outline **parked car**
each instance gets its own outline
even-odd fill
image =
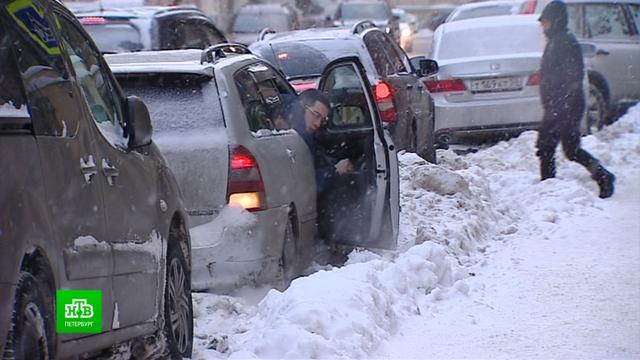
[[[404,10],[408,13],[417,16],[418,20],[418,26],[412,38],[412,42],[411,53],[415,55],[422,55],[427,57],[431,57],[433,32],[438,26],[444,22],[446,18],[457,5],[451,4],[438,4],[424,5],[412,4],[410,5],[398,5],[398,8]]]
[[[370,20],[380,29],[390,35],[393,40],[400,45],[400,35],[399,22],[397,17],[393,15],[391,8],[386,0],[347,0],[340,3],[333,18],[334,22],[334,26],[345,26],[350,27],[363,20]]]
[[[397,8],[393,8],[392,11],[394,15],[398,17],[399,22],[400,36],[400,46],[407,52],[412,51],[413,42],[413,38],[418,29],[418,20],[416,16],[412,14],[406,12],[405,10]]]
[[[261,32],[266,28],[276,31],[287,31],[299,29],[299,16],[294,8],[288,4],[254,3],[250,3],[243,6],[237,10],[232,19],[229,34],[232,41],[247,45],[257,40]]]
[[[293,5],[300,14],[300,29],[305,29],[315,27],[327,27],[332,25],[332,18],[339,4],[339,0],[292,0]]]
[[[446,19],[445,22],[449,22],[481,17],[519,14],[522,13],[524,1],[522,0],[493,0],[489,1],[483,1],[464,4],[457,7],[452,11]]]
[[[613,121],[631,106],[640,101],[640,67],[639,63],[640,55],[640,2],[631,0],[620,1],[606,0],[566,0],[569,17],[569,28],[581,42],[595,45],[596,51],[595,56],[587,58],[585,65],[588,71],[589,85],[589,99],[588,108],[591,125],[601,127]],[[549,1],[545,0],[534,1],[536,13],[540,13]]]
[[[436,141],[442,146],[496,137],[506,137],[516,135],[526,130],[536,129],[542,118],[542,107],[539,95],[539,79],[538,72],[545,41],[543,33],[535,15],[514,15],[510,16],[484,17],[445,23],[436,30],[434,37],[433,56],[440,66],[439,74],[426,82],[434,101]]]
[[[254,282],[289,281],[308,265],[313,254],[317,215],[314,158],[301,136],[290,128],[286,115],[292,101],[297,101],[295,90],[271,64],[249,52],[246,47],[234,43],[211,47],[202,54],[197,51],[182,51],[112,55],[107,58],[126,93],[138,95],[148,103],[158,144],[178,178],[193,227],[193,289],[223,289]],[[397,240],[398,213],[397,162],[393,144],[382,129],[375,103],[361,65],[357,59],[338,59],[321,72],[321,87],[333,100],[333,111],[324,140],[317,140],[324,150],[319,157],[326,159],[333,154],[354,159],[360,169],[348,191],[353,200],[332,212],[350,210],[340,218],[350,220],[353,226],[350,231],[341,227],[342,221],[334,221],[320,237],[332,243],[375,247],[394,248]],[[254,221],[230,219],[228,206],[241,207],[252,213]],[[332,188],[324,195],[334,197],[345,192],[344,188]]]
[[[333,60],[342,56],[354,56],[359,58],[365,68],[368,79],[374,88],[376,96],[375,100],[381,112],[382,121],[387,124],[397,148],[416,152],[432,163],[436,161],[433,139],[433,116],[430,97],[421,78],[437,72],[437,64],[420,56],[410,60],[389,35],[379,29],[371,22],[366,21],[355,24],[352,28],[320,28],[272,34],[266,39],[250,45],[251,50],[277,66],[297,89],[315,87],[324,67]]]
[[[113,53],[152,50],[186,49],[191,48],[202,49],[210,45],[226,42],[226,37],[222,31],[218,29],[211,19],[197,8],[185,6],[167,6],[163,7],[151,6],[143,7],[118,8],[110,9],[98,9],[90,11],[78,9],[75,14],[103,53]]]
[[[113,346],[126,351],[126,346],[139,357],[151,356],[174,358],[191,357],[193,326],[190,281],[191,254],[187,218],[175,179],[152,140],[150,119],[144,103],[136,97],[124,97],[118,85],[96,46],[77,20],[59,1],[19,0],[3,1],[0,7],[0,131],[0,171],[5,174],[0,191],[0,351],[6,359],[42,359],[87,357],[107,354]],[[151,354],[141,353],[155,343],[160,346]]]

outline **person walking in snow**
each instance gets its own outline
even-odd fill
[[[569,160],[577,162],[586,167],[599,186],[599,198],[607,198],[613,195],[615,176],[604,168],[599,161],[580,146],[580,122],[585,110],[585,98],[583,88],[584,65],[581,47],[573,34],[568,31],[568,17],[566,5],[562,1],[554,0],[547,5],[543,10],[539,20],[548,40],[541,60],[540,77],[540,93],[544,111],[543,120],[538,130],[537,149],[536,155],[540,158],[541,166],[541,181],[555,177],[556,170],[554,154],[559,142],[562,142],[562,147],[565,155]]]

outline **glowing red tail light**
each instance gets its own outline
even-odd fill
[[[393,97],[393,91],[390,85],[383,81],[380,81],[375,87],[375,97],[378,108],[383,122],[395,122],[397,119],[397,113],[394,102]]]
[[[535,10],[536,6],[537,0],[526,0],[522,5],[520,13],[523,14],[533,14]]]
[[[427,88],[430,93],[451,92],[457,92],[466,90],[466,88],[463,81],[459,79],[453,79],[451,80],[425,80],[424,82]]]
[[[231,148],[231,154],[227,193],[228,204],[232,206],[240,206],[249,211],[255,211],[263,209],[265,199],[264,186],[259,167],[255,158],[248,149],[242,146],[237,146]]]
[[[84,17],[79,19],[80,23],[84,25],[102,25],[107,23],[106,19],[102,17]]]
[[[536,86],[540,84],[540,76],[538,72],[536,72],[529,76],[527,83],[527,86]]]

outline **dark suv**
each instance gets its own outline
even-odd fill
[[[0,357],[7,359],[45,359],[100,355],[115,344],[129,346],[137,359],[152,355],[142,353],[152,344],[162,344],[148,349],[161,358],[190,357],[192,347],[192,309],[190,285],[190,239],[182,202],[174,177],[151,139],[150,119],[146,106],[136,97],[125,98],[97,48],[72,14],[56,0],[1,0],[0,8],[0,173],[4,174],[0,188],[0,344]]]
[[[426,59],[422,56],[409,59],[405,53],[390,36],[368,21],[362,21],[349,28],[322,28],[270,34],[263,40],[253,43],[249,49],[270,61],[278,67],[297,90],[317,86],[316,82],[325,66],[336,58],[346,56],[357,56],[365,68],[368,79],[374,90],[375,97],[381,117],[390,131],[397,148],[415,152],[430,162],[436,162],[433,128],[434,124],[432,101],[421,78],[436,73],[438,67],[435,61]]]
[[[145,50],[165,50],[195,48],[202,49],[210,45],[226,42],[227,40],[223,32],[218,29],[210,18],[196,8],[183,6],[163,7],[156,7],[148,6],[144,7],[121,9],[107,9],[90,11],[82,10],[76,11],[76,15],[103,53],[114,53]]]

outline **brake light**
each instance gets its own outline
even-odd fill
[[[540,76],[538,72],[536,72],[529,76],[527,83],[527,86],[536,86],[540,84]]]
[[[459,79],[454,79],[450,80],[425,80],[424,83],[430,93],[451,92],[461,91],[465,91],[466,88],[463,81]]]
[[[390,85],[383,81],[380,82],[375,85],[375,97],[378,108],[383,122],[395,122],[397,119],[397,113],[393,99],[393,91]]]
[[[231,149],[231,154],[227,193],[228,204],[231,206],[239,206],[248,211],[255,211],[263,209],[265,196],[264,191],[264,186],[258,164],[253,155],[245,148],[241,146],[236,146]]]
[[[522,5],[521,10],[521,14],[533,14],[535,10],[536,6],[537,0],[526,0]]]
[[[295,90],[299,93],[305,90],[310,89],[315,89],[316,87],[316,82],[314,81],[301,81],[299,82],[292,82],[291,84]]]
[[[106,19],[102,17],[84,17],[80,19],[79,18],[80,23],[84,25],[102,25],[107,23]]]

